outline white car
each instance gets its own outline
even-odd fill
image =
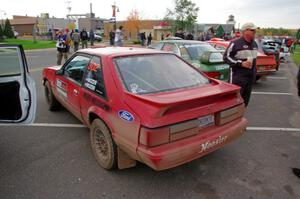
[[[30,77],[25,55],[22,45],[14,45],[0,44],[0,111],[0,123],[5,123],[26,124],[33,123],[35,118],[36,110],[37,98],[36,93],[35,84],[34,80]]]

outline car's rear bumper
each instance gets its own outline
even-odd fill
[[[138,146],[138,154],[143,162],[155,170],[162,170],[171,168],[186,163],[203,156],[216,150],[220,148],[226,144],[241,136],[245,130],[247,125],[247,120],[244,118],[242,118],[217,128],[214,128],[204,134],[200,132],[198,135],[194,136],[170,143],[151,148],[147,148],[143,146]]]
[[[257,75],[259,76],[268,75],[276,72],[276,69],[271,69],[273,70],[257,70],[256,76]]]

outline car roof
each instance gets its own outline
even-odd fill
[[[165,43],[173,43],[188,44],[208,44],[205,42],[193,40],[163,40],[158,42]]]
[[[168,52],[160,51],[158,50],[145,48],[131,47],[104,47],[100,48],[91,48],[83,49],[76,52],[88,53],[87,54],[102,56],[123,56],[130,55],[155,54],[171,54]]]

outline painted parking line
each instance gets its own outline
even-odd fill
[[[32,123],[34,124],[24,125],[18,125],[4,124],[0,124],[0,126],[19,127],[17,126],[28,127],[42,127],[61,128],[87,128],[87,126],[80,124],[73,124],[55,123]],[[294,132],[300,132],[300,128],[294,128],[276,127],[247,127],[247,130],[250,131],[277,131]]]
[[[276,95],[289,96],[293,96],[293,94],[291,93],[285,93],[271,92],[252,92],[252,94],[259,95]]]
[[[272,79],[285,80],[288,78],[284,77],[267,77],[267,79]]]
[[[288,128],[272,127],[247,127],[247,130],[250,131],[279,131],[294,132],[300,132],[300,128]]]

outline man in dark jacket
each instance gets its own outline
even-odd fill
[[[224,54],[223,58],[226,63],[230,65],[230,75],[229,82],[237,85],[241,87],[240,92],[246,106],[248,105],[250,98],[252,89],[252,85],[254,81],[256,74],[256,67],[257,49],[258,47],[255,41],[256,26],[252,23],[247,23],[242,26],[242,30],[243,36],[231,42]]]
[[[86,30],[84,29],[83,29],[80,34],[80,38],[82,43],[82,49],[89,47],[88,46],[87,42],[88,44],[88,35]]]

